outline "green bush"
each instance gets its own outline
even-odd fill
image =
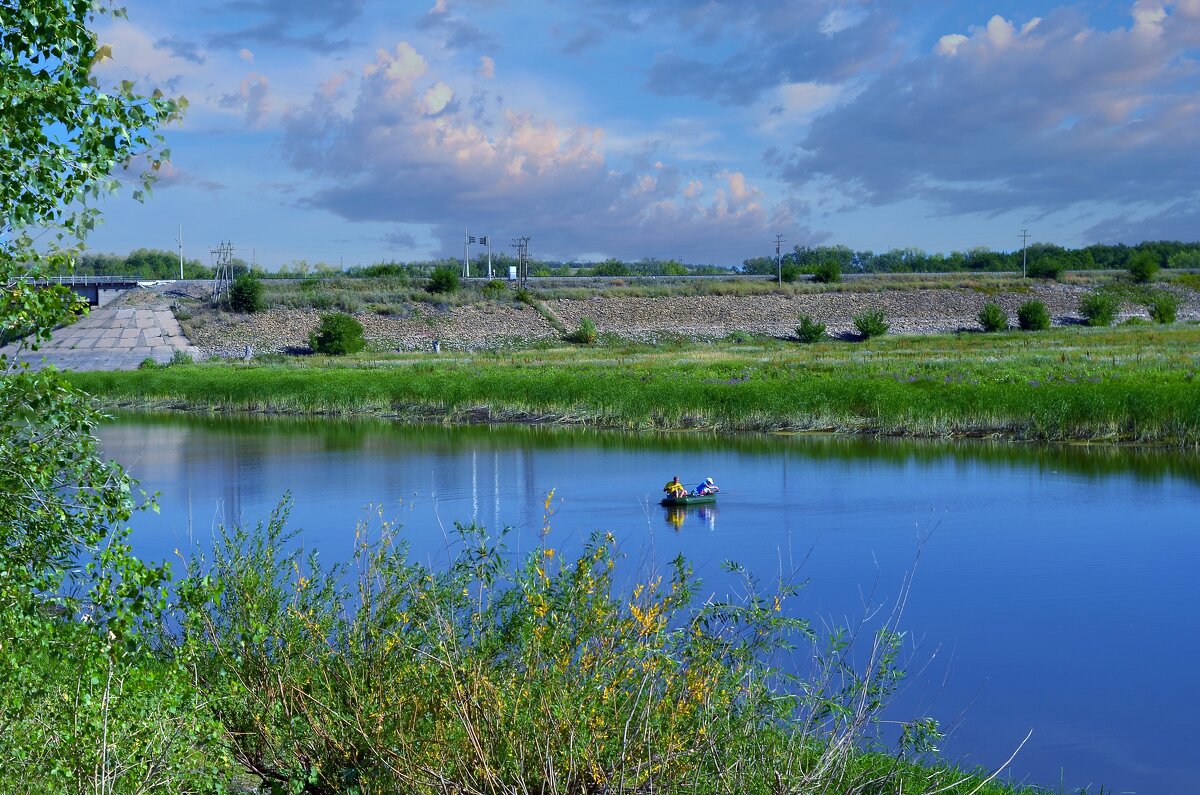
[[[781,265],[780,274],[781,282],[792,283],[798,279],[802,272],[799,266],[793,264]]]
[[[1008,319],[1007,315],[1001,307],[996,302],[987,302],[977,316],[982,327],[985,332],[994,332],[1006,330],[1008,327]]]
[[[826,325],[816,321],[808,315],[801,315],[799,319],[799,324],[796,328],[796,335],[801,342],[808,343],[814,343],[823,339],[826,334]]]
[[[581,318],[578,328],[573,333],[569,335],[569,340],[576,343],[590,345],[594,343],[599,335],[597,329],[591,318],[585,316]]]
[[[443,266],[434,269],[430,275],[426,290],[431,293],[439,294],[456,292],[460,285],[460,277],[456,269],[448,266]]]
[[[1165,292],[1158,292],[1151,299],[1147,306],[1151,318],[1159,324],[1168,324],[1176,322],[1179,302],[1175,295]]]
[[[241,313],[255,313],[264,311],[266,307],[262,283],[254,273],[243,273],[234,280],[229,291],[229,302],[232,310]]]
[[[1028,264],[1026,272],[1029,277],[1034,278],[1039,278],[1056,280],[1060,279],[1065,269],[1064,263],[1054,258],[1048,257],[1042,257]]]
[[[854,325],[864,339],[885,335],[889,328],[885,313],[881,310],[867,310],[854,317]]]
[[[492,279],[483,285],[481,292],[484,297],[490,299],[498,299],[506,294],[507,288],[504,282],[498,279]]]
[[[1019,327],[1023,330],[1030,331],[1047,330],[1050,326],[1051,320],[1045,304],[1040,301],[1032,300],[1022,304],[1019,308],[1017,315]]]
[[[1160,267],[1159,259],[1153,254],[1147,251],[1143,251],[1134,254],[1130,259],[1128,265],[1129,272],[1134,281],[1140,283],[1147,283],[1153,280]]]
[[[1108,326],[1113,323],[1119,308],[1119,299],[1111,294],[1103,292],[1093,292],[1082,299],[1079,305],[1079,311],[1089,326]]]
[[[841,271],[839,261],[830,259],[820,262],[815,268],[813,277],[814,281],[824,283],[835,283],[841,281]]]
[[[365,343],[362,324],[351,316],[343,313],[335,313],[322,316],[317,330],[310,334],[309,343],[314,352],[329,355],[342,355],[354,353],[363,350]]]

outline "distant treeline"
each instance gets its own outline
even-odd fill
[[[841,245],[812,247],[798,246],[781,258],[781,265],[796,267],[802,272],[812,272],[823,263],[836,262],[843,272],[884,273],[911,273],[977,271],[984,272],[1021,271],[1023,251],[998,252],[983,248],[947,254],[925,252],[917,248],[894,249],[878,254],[868,250],[857,251]],[[1079,249],[1068,249],[1053,244],[1033,243],[1024,251],[1027,269],[1032,273],[1072,270],[1126,269],[1131,258],[1144,252],[1152,256],[1162,268],[1200,268],[1200,242],[1150,241],[1133,246],[1096,244]],[[776,274],[777,263],[774,257],[764,256],[744,260],[742,273]]]
[[[813,273],[820,265],[834,261],[843,273],[908,273],[972,271],[985,272],[1022,271],[1022,251],[998,252],[983,248],[946,254],[925,252],[917,248],[895,249],[880,253],[841,246],[798,246],[781,257],[781,266],[804,273]],[[1132,257],[1144,253],[1153,257],[1160,267],[1200,269],[1200,242],[1151,241],[1133,245],[1093,245],[1076,250],[1045,243],[1031,244],[1024,253],[1030,275],[1065,270],[1126,269]],[[597,263],[534,261],[529,266],[530,277],[655,277],[744,274],[774,275],[778,264],[773,256],[746,258],[741,267],[687,264],[673,259],[644,258],[633,262],[610,259]],[[235,258],[232,262],[235,273],[253,270],[264,278],[298,278],[327,276],[421,278],[440,267],[462,271],[462,260],[449,258],[409,262],[391,261],[341,268],[323,263],[293,262],[272,273]],[[154,279],[179,278],[180,260],[176,252],[141,248],[125,256],[90,253],[80,256],[72,273],[79,275],[118,275]],[[213,268],[196,259],[184,259],[183,274],[186,279],[212,279]],[[497,254],[492,257],[492,273],[502,279],[519,263],[510,254]],[[487,276],[487,261],[478,258],[471,263],[471,277]]]

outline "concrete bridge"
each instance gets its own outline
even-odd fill
[[[129,276],[90,276],[72,275],[38,279],[33,282],[38,286],[61,285],[68,286],[73,292],[87,300],[90,306],[97,307],[104,306],[127,290],[143,285],[157,283],[152,281],[144,280]]]
[[[36,352],[15,343],[0,347],[0,356],[6,357],[6,365],[18,356],[33,370],[50,364],[60,369],[85,370],[111,370],[134,369],[147,358],[162,363],[169,362],[178,351],[198,359],[200,353],[186,338],[170,307],[170,299],[163,294],[165,288],[174,290],[174,282],[139,281],[131,277],[68,277],[37,280],[37,285],[62,284],[88,299],[93,308],[88,315],[55,330],[50,339],[42,343]],[[142,293],[144,299],[131,303],[118,298]]]

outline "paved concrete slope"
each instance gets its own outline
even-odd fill
[[[168,362],[177,351],[183,351],[198,359],[201,353],[188,342],[170,308],[154,307],[150,308],[98,308],[72,325],[56,330],[50,340],[37,351],[23,351],[22,358],[33,370],[49,364],[61,369],[82,370],[117,370],[134,369],[147,357],[161,363]],[[0,353],[12,358],[17,350],[16,344],[0,348]]]

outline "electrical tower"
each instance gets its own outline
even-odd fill
[[[517,249],[518,255],[518,287],[523,289],[527,286],[528,270],[528,245],[530,238],[528,235],[513,239],[511,246]]]
[[[226,241],[210,251],[214,270],[214,277],[212,293],[212,300],[216,302],[227,296],[233,280],[233,270],[232,261],[233,247],[230,241]]]

